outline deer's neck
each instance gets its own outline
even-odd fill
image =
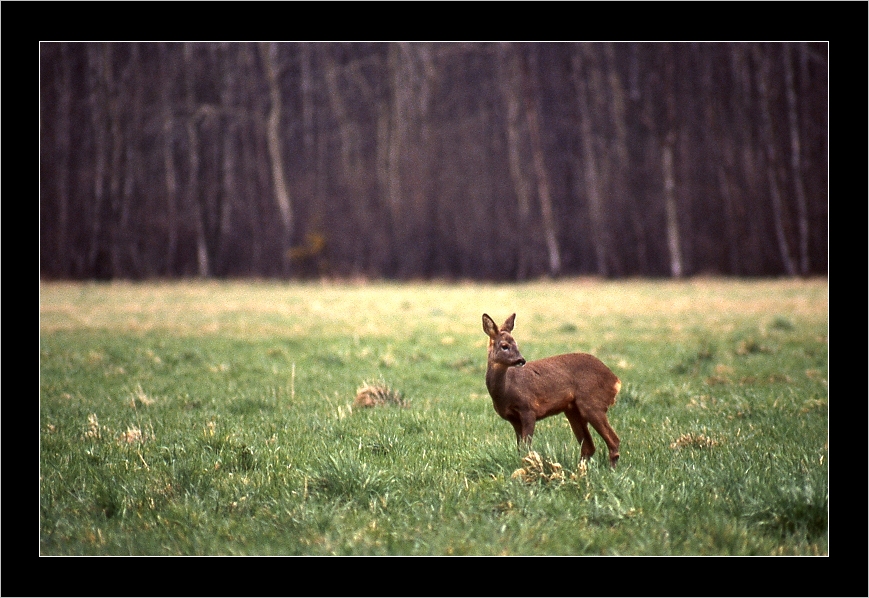
[[[509,367],[505,365],[489,363],[487,367],[486,378],[486,383],[488,391],[496,406],[505,404],[507,400],[508,378],[508,373]]]

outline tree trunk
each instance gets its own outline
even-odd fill
[[[791,147],[791,165],[797,210],[799,237],[799,272],[804,276],[808,274],[810,266],[809,259],[809,223],[807,201],[804,186],[797,101],[797,95],[795,89],[793,68],[791,62],[791,47],[789,43],[785,43],[783,49],[783,56],[788,113],[788,119]]]
[[[105,79],[109,126],[111,145],[111,156],[109,170],[108,219],[108,238],[107,247],[109,258],[110,270],[109,277],[116,277],[121,274],[120,257],[120,217],[122,201],[122,158],[124,150],[120,94],[114,72],[113,44],[108,43],[103,46],[105,57],[103,65]]]
[[[430,108],[434,82],[434,67],[430,44],[420,43],[403,45],[405,68],[405,87],[408,91],[404,120],[409,123],[406,133],[402,178],[404,191],[401,230],[397,232],[397,244],[405,248],[397,262],[396,276],[407,278],[428,274],[431,254],[437,247],[430,218],[429,206],[430,122]]]
[[[684,274],[682,247],[680,235],[674,162],[674,150],[677,137],[676,126],[677,119],[676,110],[676,96],[675,60],[669,44],[663,44],[664,75],[663,80],[663,91],[665,106],[665,123],[666,129],[661,147],[662,169],[664,185],[664,197],[666,221],[666,230],[671,278],[681,278]]]
[[[177,176],[174,153],[174,130],[173,99],[171,93],[171,86],[176,76],[175,62],[168,43],[160,43],[160,49],[162,66],[166,75],[160,85],[162,126],[163,136],[163,157],[166,214],[166,241],[164,257],[165,262],[163,274],[167,276],[175,276],[175,260],[177,252],[178,235]]]
[[[402,173],[402,159],[408,139],[408,115],[409,105],[412,101],[410,83],[406,70],[406,62],[409,52],[406,44],[390,44],[387,51],[385,77],[385,100],[377,110],[377,143],[376,156],[380,209],[386,218],[377,228],[388,238],[379,239],[374,249],[376,263],[379,270],[389,276],[394,276],[399,258],[394,245],[388,240],[396,238],[404,225]]]
[[[521,81],[521,69],[512,43],[498,44],[499,54],[499,79],[502,97],[507,109],[507,121],[506,125],[508,162],[510,175],[517,201],[518,220],[515,230],[520,241],[517,253],[516,278],[522,280],[529,276],[531,268],[528,257],[534,254],[528,250],[530,221],[531,188],[521,156],[521,125],[522,111],[520,99],[522,94]]]
[[[188,152],[189,172],[187,197],[188,209],[193,219],[196,241],[197,274],[203,278],[210,276],[210,266],[204,221],[199,196],[200,142],[197,123],[198,113],[193,83],[196,66],[194,62],[193,46],[187,42],[184,49],[185,55],[185,64],[186,100],[187,116],[185,123],[188,140]]]
[[[398,217],[401,208],[402,198],[401,171],[401,158],[405,150],[404,145],[407,138],[408,119],[407,114],[411,100],[410,93],[410,86],[406,71],[406,64],[409,53],[406,43],[390,45],[390,71],[392,75],[391,108],[389,126],[387,195],[389,205],[394,217]]]
[[[608,276],[606,233],[602,202],[601,183],[596,155],[588,86],[585,80],[588,75],[582,68],[582,58],[577,54],[573,54],[573,75],[577,96],[582,152],[582,162],[586,190],[589,204],[590,230],[595,256],[595,266],[597,275]],[[595,95],[601,91],[595,88],[591,95]],[[590,79],[600,78],[595,74],[591,74]],[[590,57],[586,51],[586,61],[590,63]],[[588,69],[595,69],[594,65],[590,64]]]
[[[277,62],[277,45],[273,43],[261,43],[260,48],[261,57],[265,68],[268,83],[270,102],[270,109],[266,124],[266,134],[270,160],[275,197],[281,216],[284,230],[282,262],[284,266],[284,274],[287,274],[288,260],[286,253],[291,246],[293,229],[293,211],[288,188],[284,174],[284,163],[280,130],[282,104],[279,78],[280,74]]]
[[[778,180],[777,170],[778,162],[769,103],[769,91],[768,87],[771,69],[768,56],[762,52],[758,45],[753,45],[754,60],[757,64],[756,75],[756,81],[759,93],[762,140],[765,146],[767,162],[767,175],[772,203],[775,233],[781,258],[786,271],[789,276],[797,276],[797,268],[791,256],[786,235],[784,210]]]
[[[237,83],[239,76],[235,69],[229,68],[224,71],[223,87],[221,91],[222,117],[219,118],[219,123],[223,123],[221,128],[222,146],[222,187],[220,195],[221,204],[219,230],[219,249],[216,267],[223,276],[231,272],[238,266],[231,253],[231,243],[236,212],[235,205],[243,194],[239,188],[236,172],[237,168],[238,145],[237,141],[239,128],[236,116],[235,104]],[[233,49],[231,44],[225,44],[223,54],[225,62],[230,63],[229,55]]]
[[[341,91],[339,79],[339,66],[327,52],[324,61],[325,79],[328,92],[329,103],[337,124],[340,143],[341,164],[345,178],[350,180],[358,176],[355,167],[355,150],[357,145],[356,140],[357,136],[354,130],[354,121],[350,117]]]
[[[432,100],[437,83],[437,76],[432,46],[428,43],[422,43],[415,46],[416,58],[419,63],[418,74],[419,87],[418,94],[418,121],[416,163],[416,188],[414,194],[414,203],[417,221],[415,232],[420,237],[419,248],[419,265],[424,276],[431,276],[433,267],[433,256],[438,246],[437,233],[432,224],[436,219],[437,208],[432,191],[432,167],[434,163],[432,147]],[[415,273],[409,272],[410,277]]]
[[[674,278],[681,278],[684,274],[678,218],[678,212],[676,196],[676,188],[673,163],[673,158],[675,139],[675,133],[671,132],[666,135],[662,148],[662,167],[664,182],[664,191],[667,243],[670,261],[670,275]]]
[[[729,275],[738,275],[740,271],[739,245],[740,233],[736,221],[733,192],[734,183],[732,174],[735,164],[732,134],[724,127],[722,122],[725,117],[722,98],[715,85],[713,74],[713,53],[707,52],[703,60],[703,66],[701,84],[703,91],[702,101],[705,107],[705,121],[704,129],[709,133],[705,147],[713,162],[724,213],[723,243],[727,246],[727,266]]]
[[[608,84],[611,100],[611,112],[615,135],[615,162],[609,157],[608,177],[611,181],[611,194],[609,198],[609,213],[616,216],[605,220],[606,245],[610,263],[609,272],[613,275],[622,277],[625,273],[626,252],[620,251],[614,239],[624,238],[615,227],[626,222],[629,202],[627,176],[620,174],[631,169],[628,145],[628,134],[626,120],[627,110],[624,85],[618,71],[614,43],[604,43],[604,52],[606,60],[605,70],[608,74]],[[605,157],[612,156],[611,152],[606,152]]]
[[[559,275],[561,270],[561,258],[558,244],[555,220],[550,192],[549,176],[545,166],[543,146],[540,131],[536,98],[536,90],[532,80],[533,74],[537,72],[537,61],[535,45],[531,44],[528,48],[529,54],[529,60],[528,71],[524,73],[525,101],[526,115],[531,143],[532,161],[536,177],[545,238],[549,259],[549,274],[554,277]]]
[[[654,271],[654,267],[650,266],[649,252],[650,246],[650,224],[646,207],[647,197],[647,183],[638,171],[642,165],[639,158],[635,157],[644,130],[653,130],[652,126],[644,129],[643,124],[653,125],[652,119],[648,117],[648,98],[654,97],[654,92],[645,92],[645,87],[642,82],[643,72],[640,62],[640,50],[636,44],[631,44],[628,60],[628,72],[627,81],[631,112],[634,117],[631,151],[630,173],[625,173],[629,181],[628,191],[632,198],[628,210],[636,248],[637,273],[648,274]]]
[[[303,156],[306,167],[310,165],[314,150],[315,121],[314,117],[315,109],[314,101],[313,60],[312,44],[303,42],[300,46],[301,53],[300,62],[300,67],[302,110],[302,144]]]
[[[109,277],[106,257],[107,253],[102,240],[103,205],[105,200],[106,154],[106,138],[105,123],[108,117],[105,113],[106,100],[105,95],[104,65],[105,57],[98,44],[88,44],[88,58],[91,87],[89,96],[93,133],[93,208],[91,212],[89,248],[87,262],[87,271],[93,276],[99,279]]]
[[[123,150],[123,177],[119,199],[119,215],[116,241],[118,258],[117,276],[141,277],[144,272],[141,252],[137,246],[138,227],[131,221],[136,199],[134,193],[140,186],[138,178],[144,167],[141,159],[140,144],[138,136],[143,129],[142,102],[144,87],[141,80],[141,70],[137,67],[140,60],[140,43],[132,43],[130,47],[130,58],[122,71],[121,86],[118,90],[119,104],[121,97],[125,99],[126,110],[122,114],[119,105],[119,133]]]
[[[736,174],[741,173],[738,186],[739,192],[734,203],[737,227],[742,231],[740,274],[757,274],[763,272],[763,265],[760,258],[766,238],[763,225],[763,212],[753,199],[761,195],[758,170],[760,158],[752,135],[756,118],[749,52],[748,44],[732,44],[729,52],[731,72],[734,83],[732,98],[734,123],[729,134],[734,140],[735,165]]]
[[[69,158],[71,146],[70,138],[71,110],[72,105],[71,94],[71,68],[67,54],[67,44],[61,43],[59,50],[59,75],[56,84],[56,92],[58,97],[56,145],[56,154],[58,162],[56,166],[57,179],[56,183],[57,201],[57,226],[55,232],[56,272],[60,275],[70,275],[70,253],[67,244],[67,238],[69,203]]]

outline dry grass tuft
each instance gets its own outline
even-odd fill
[[[84,438],[92,438],[97,439],[101,438],[102,434],[102,428],[99,423],[98,419],[95,413],[93,413],[88,415],[87,422],[88,420],[87,430],[84,435]]]
[[[407,403],[399,391],[393,389],[383,383],[364,382],[357,392],[354,403],[355,407],[375,407],[385,405],[396,405],[400,407],[406,407]]]
[[[145,442],[146,436],[139,427],[134,425],[127,428],[126,432],[121,433],[117,439],[119,444],[125,443],[129,444]]]
[[[544,459],[535,451],[529,451],[527,455],[523,458],[524,467],[514,471],[510,478],[520,478],[526,483],[533,483],[538,481],[549,482],[563,482],[565,478],[564,472],[561,465],[548,459]]]
[[[669,445],[671,449],[679,449],[687,447],[694,448],[710,448],[719,445],[720,441],[717,440],[702,434],[683,433]]]
[[[511,479],[521,478],[524,483],[531,484],[539,481],[547,483],[553,482],[562,483],[568,480],[575,482],[585,477],[588,473],[588,460],[582,460],[578,463],[576,471],[566,476],[563,467],[558,463],[546,458],[542,458],[536,451],[530,451],[523,459],[524,467],[516,470],[511,474]]]
[[[588,471],[588,460],[581,460],[578,464],[577,471],[570,476],[571,480],[577,480],[583,478],[587,475]]]
[[[136,408],[136,401],[144,406],[149,406],[153,405],[156,401],[156,399],[150,397],[145,393],[140,384],[136,388],[132,393],[130,403],[133,408]]]

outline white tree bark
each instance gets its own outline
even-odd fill
[[[186,98],[187,116],[185,124],[189,146],[189,167],[190,171],[187,197],[193,217],[196,236],[197,260],[198,275],[203,278],[209,276],[210,268],[202,209],[198,200],[199,182],[199,165],[200,161],[199,148],[199,138],[196,120],[198,116],[192,81],[189,77],[187,81]],[[185,58],[190,72],[194,72],[193,59],[193,47],[188,42],[185,46]]]
[[[670,273],[673,278],[681,278],[684,273],[679,229],[675,179],[673,161],[675,134],[671,131],[666,137],[662,149],[662,168],[664,180],[664,193],[666,220],[667,242],[670,260]]]
[[[293,210],[287,183],[284,174],[284,163],[280,133],[282,106],[279,82],[279,70],[277,64],[277,47],[275,43],[263,43],[259,45],[269,87],[270,108],[266,123],[266,135],[273,180],[275,199],[280,212],[285,233],[285,248],[290,247],[293,223]]]

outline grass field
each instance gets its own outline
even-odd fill
[[[513,285],[475,284],[204,282],[125,284],[42,283],[40,303],[40,551],[46,555],[125,554],[163,555],[272,554],[295,555],[825,555],[828,550],[828,397],[827,280],[775,280],[603,281],[581,279]],[[594,352],[621,378],[624,386],[608,418],[622,440],[618,469],[609,469],[605,443],[592,431],[598,451],[588,464],[580,464],[580,448],[562,415],[538,422],[534,438],[538,469],[520,459],[511,426],[495,414],[485,386],[486,340],[480,319],[486,311],[499,323],[516,311],[515,336],[526,359],[573,351]],[[363,383],[381,384],[403,398],[405,404],[362,408],[353,403]]]

